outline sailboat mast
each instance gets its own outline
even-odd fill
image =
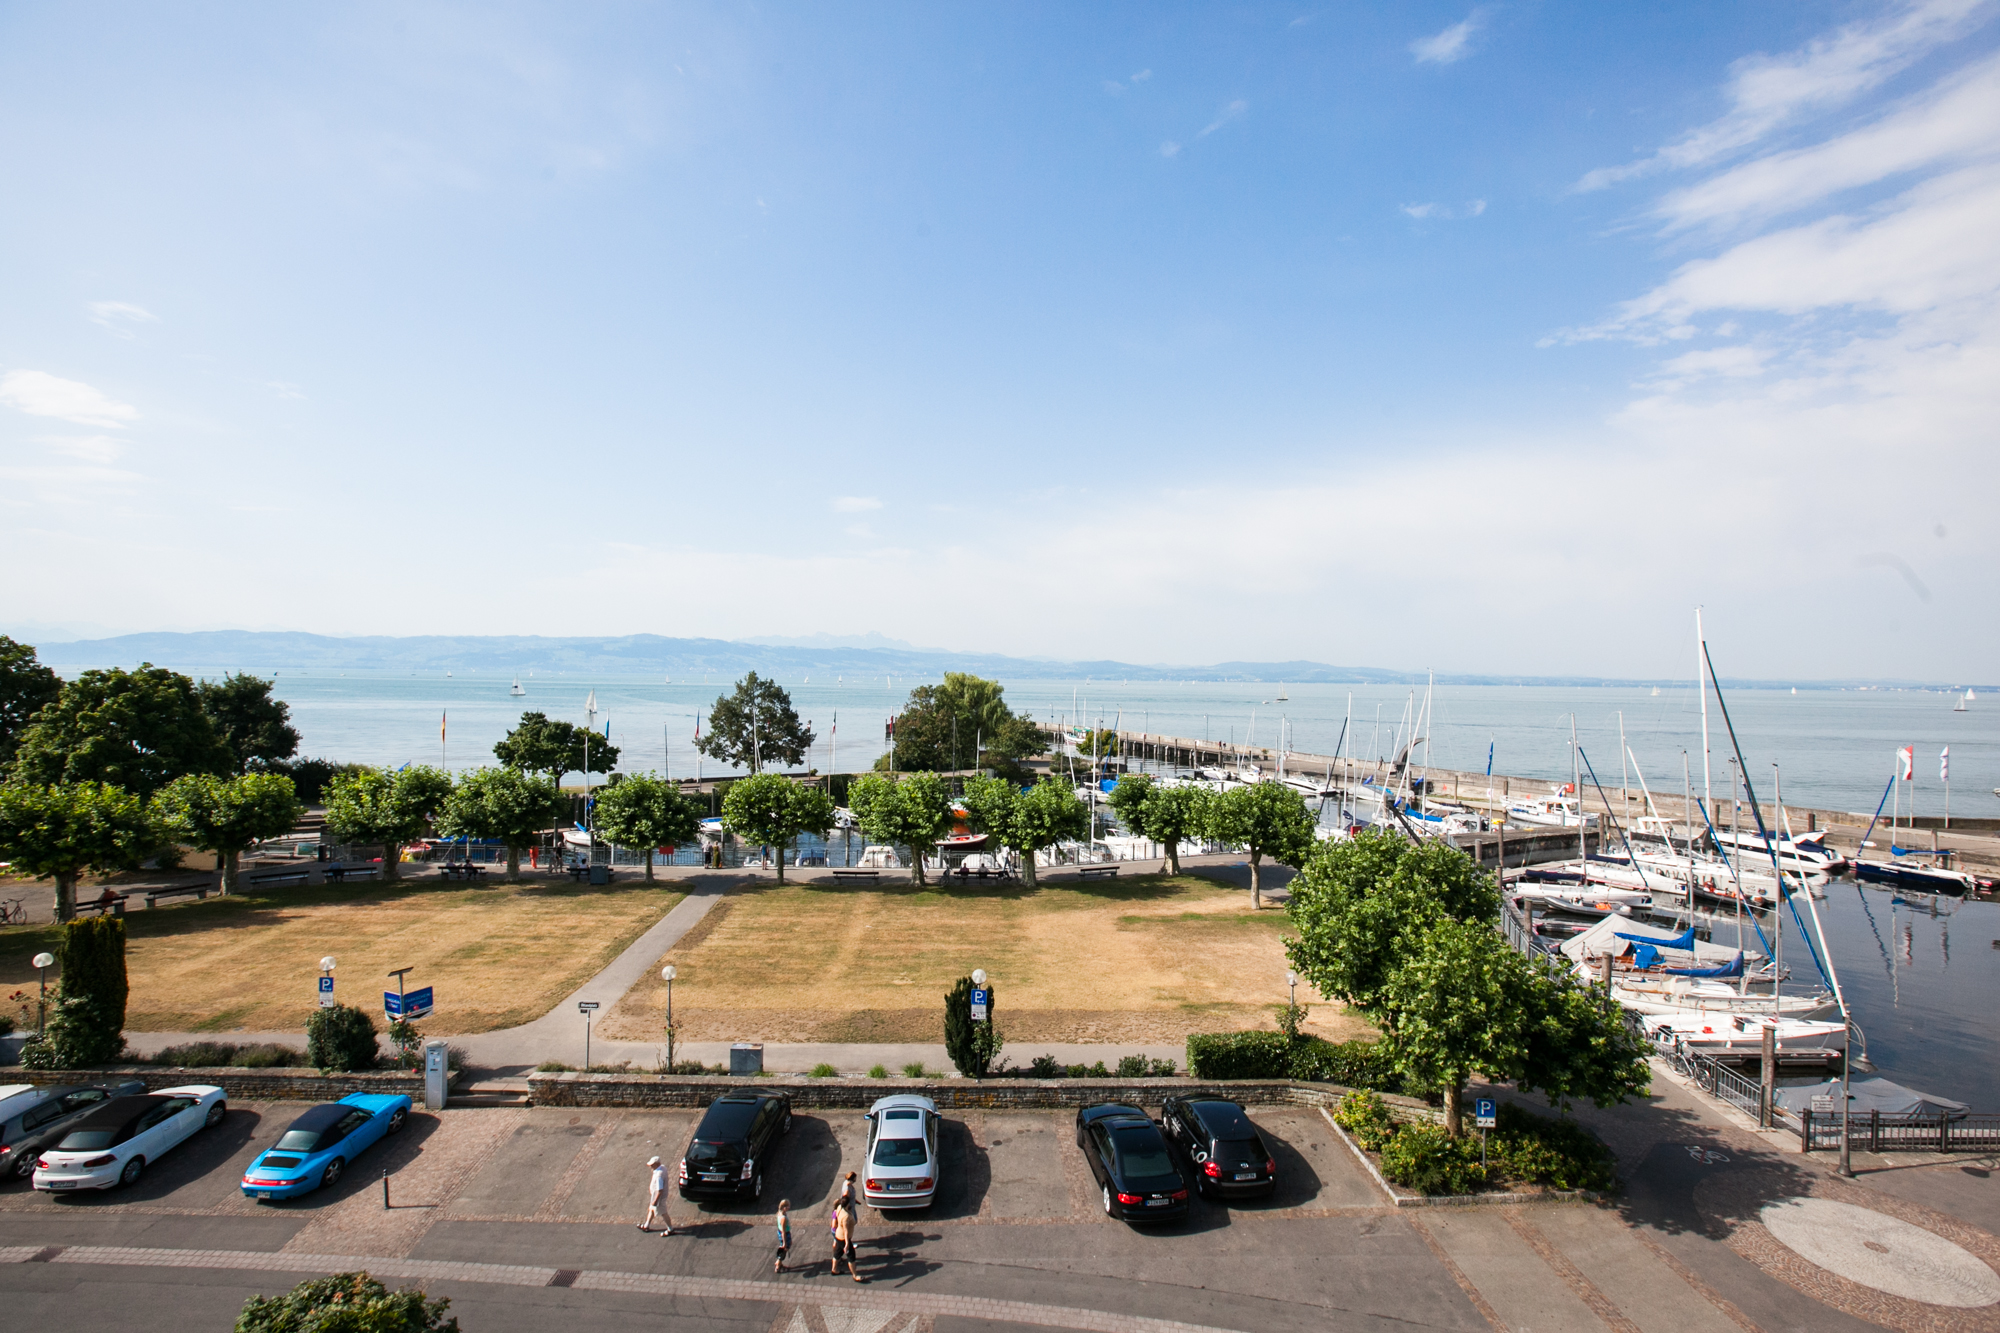
[[[1710,765],[1710,748],[1706,702],[1707,690],[1703,667],[1707,659],[1700,606],[1696,610],[1698,656],[1697,669],[1697,685],[1700,697],[1701,728],[1704,775],[1704,808],[1712,808]],[[1690,842],[1690,859],[1692,856],[1692,846]]]
[[[1584,817],[1580,783],[1580,752],[1577,739],[1576,714],[1572,712],[1572,756],[1573,778],[1571,789],[1574,800],[1579,833],[1579,857],[1587,863],[1588,858],[1587,841],[1587,825]]]

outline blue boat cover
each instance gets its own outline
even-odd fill
[[[1691,925],[1681,936],[1667,939],[1616,932],[1617,938],[1658,949],[1668,949],[1692,951],[1695,944],[1695,929]]]
[[[1660,964],[1661,956],[1657,949],[1649,945],[1641,944],[1634,949],[1634,966],[1642,970],[1648,970]]]
[[[1744,954],[1740,950],[1729,963],[1708,967],[1670,968],[1664,969],[1668,974],[1700,978],[1734,977],[1742,975],[1745,965]]]

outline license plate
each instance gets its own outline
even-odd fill
[[[1166,1198],[1153,1198],[1146,1201],[1146,1207],[1152,1207],[1165,1206],[1172,1201]]]
[[[1259,1176],[1257,1172],[1239,1172],[1234,1175],[1235,1181],[1246,1181],[1255,1179]]]
[[[51,1180],[47,1182],[47,1187],[52,1190],[72,1189],[76,1187],[77,1182],[72,1180]]]
[[[703,1182],[725,1182],[728,1178],[726,1174],[703,1173],[700,1178]]]
[[[275,1193],[267,1191],[257,1193],[257,1197],[261,1200],[270,1200],[278,1197]]]
[[[913,1183],[908,1181],[891,1181],[886,1183],[885,1189],[890,1192],[910,1192],[913,1188]]]

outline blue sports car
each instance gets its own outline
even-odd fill
[[[413,1103],[408,1096],[354,1093],[335,1102],[313,1106],[295,1120],[272,1147],[259,1154],[246,1170],[240,1186],[245,1195],[261,1200],[295,1197],[337,1182],[350,1162],[378,1140],[401,1131]]]

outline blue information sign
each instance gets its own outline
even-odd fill
[[[974,987],[970,993],[971,1018],[975,1021],[987,1021],[989,1014],[990,990],[986,988]]]
[[[1475,1100],[1475,1123],[1477,1128],[1486,1129],[1494,1128],[1497,1123],[1496,1104],[1493,1099],[1480,1098]]]
[[[413,1020],[428,1015],[434,1007],[433,987],[427,987],[409,992],[405,995],[384,991],[385,1014],[392,1019],[401,1018],[407,1020]]]
[[[317,980],[318,1003],[322,1007],[333,1007],[335,1003],[334,992],[334,977],[329,974],[322,974]]]

